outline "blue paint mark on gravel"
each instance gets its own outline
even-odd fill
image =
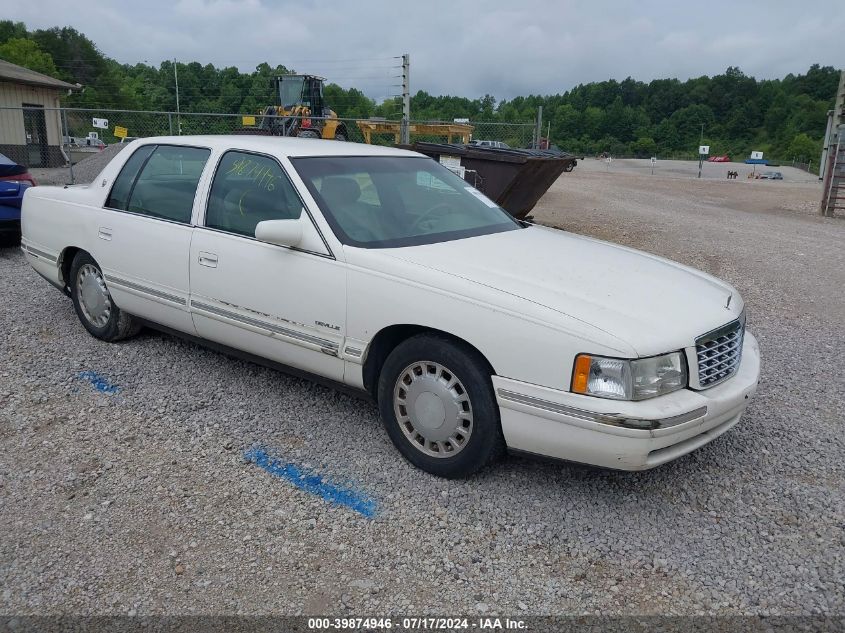
[[[368,518],[375,518],[377,507],[376,500],[366,494],[327,480],[322,476],[306,468],[274,458],[261,448],[254,448],[244,452],[244,458],[260,467],[272,475],[289,482],[298,488],[315,495],[330,503],[347,507]]]
[[[87,381],[99,392],[111,395],[120,392],[120,387],[119,386],[110,382],[107,378],[96,372],[92,371],[83,371],[78,374],[79,378]]]

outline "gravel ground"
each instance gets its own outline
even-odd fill
[[[739,181],[748,179],[749,174],[754,175],[769,171],[780,171],[785,181],[792,183],[818,183],[817,173],[809,173],[791,166],[770,167],[765,165],[750,165],[743,162],[711,163],[703,161],[701,175],[702,179],[717,180],[726,180],[727,171],[737,171]],[[598,160],[590,157],[579,161],[578,170],[582,171],[646,175],[651,177],[652,165],[650,159],[613,159],[610,164],[603,160]],[[654,176],[666,178],[689,178],[698,176],[698,161],[689,161],[658,160],[653,167]]]
[[[390,445],[370,403],[151,331],[118,345],[101,343],[82,330],[69,301],[31,271],[17,250],[0,250],[0,354],[0,613],[152,614],[590,614],[845,614],[844,396],[841,355],[844,348],[845,223],[811,215],[818,184],[702,181],[608,171],[589,159],[554,185],[534,213],[539,221],[649,250],[721,275],[741,290],[749,307],[749,326],[759,338],[765,363],[759,393],[742,423],[724,437],[685,458],[646,473],[621,473],[511,458],[469,481],[442,481],[411,468]],[[371,519],[303,491],[244,460],[244,451],[257,446],[374,498],[377,514]],[[79,375],[90,370],[120,388],[105,394]]]

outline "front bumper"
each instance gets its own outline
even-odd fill
[[[741,366],[733,377],[714,387],[700,391],[685,389],[650,400],[630,402],[608,400],[561,391],[496,376],[493,381],[500,410],[503,433],[509,448],[539,455],[621,470],[644,470],[668,462],[703,446],[731,428],[737,423],[756,391],[760,369],[759,346],[754,336],[746,331]],[[633,426],[650,426],[654,428],[630,428]]]

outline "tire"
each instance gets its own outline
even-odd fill
[[[93,258],[87,252],[78,252],[72,263],[69,279],[71,296],[77,316],[89,333],[96,338],[109,342],[114,342],[132,336],[138,332],[141,328],[130,314],[122,311],[115,305],[105,284],[101,270]]]
[[[319,133],[314,130],[301,130],[297,133],[297,137],[302,138],[312,138],[317,139],[321,138]]]
[[[404,341],[393,350],[386,360],[379,376],[378,401],[382,421],[392,442],[407,460],[420,469],[437,476],[452,479],[468,477],[493,462],[504,453],[505,445],[489,369],[483,359],[475,350],[441,335],[421,334]]]
[[[334,140],[338,141],[345,142],[349,139],[345,128],[338,128],[335,134]]]

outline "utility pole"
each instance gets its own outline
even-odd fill
[[[181,128],[180,105],[179,97],[178,76],[177,63],[175,57],[173,61],[174,67],[175,86],[176,94],[176,99],[177,121],[177,135],[181,135]]]
[[[538,108],[536,127],[535,134],[535,144],[534,149],[540,149],[542,129],[543,106],[541,104]]]
[[[409,54],[402,54],[402,91],[403,107],[400,139],[402,144],[410,144],[410,91],[409,76],[410,58]]]
[[[702,169],[703,155],[700,149],[703,144],[703,137],[704,123],[701,123],[701,130],[699,148],[699,159],[698,176],[699,180],[701,177]]]

